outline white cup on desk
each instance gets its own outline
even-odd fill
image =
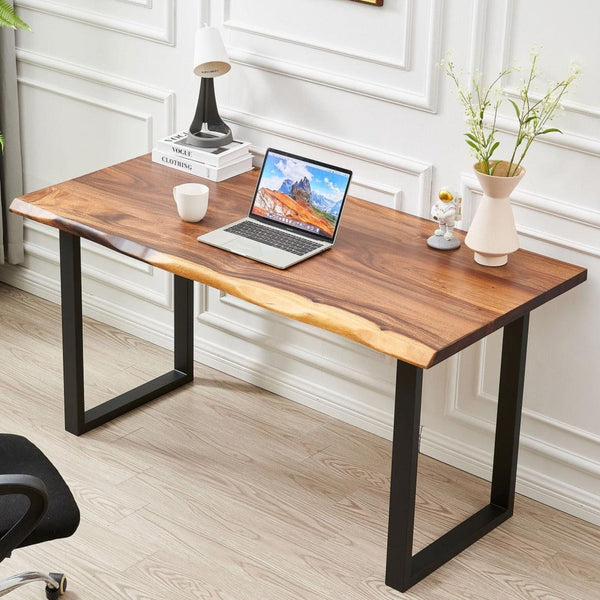
[[[191,222],[197,222],[203,219],[207,211],[209,196],[209,189],[206,185],[198,183],[186,183],[178,185],[173,188],[173,195],[179,215],[184,221]]]

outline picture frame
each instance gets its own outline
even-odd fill
[[[351,0],[357,2],[366,3],[375,6],[383,6],[384,0]]]

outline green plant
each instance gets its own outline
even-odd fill
[[[0,0],[0,27],[9,27],[15,29],[23,29],[31,31],[30,27],[16,15],[11,5],[4,0]],[[2,134],[0,131],[0,151],[4,151],[4,139]]]
[[[531,55],[531,64],[528,75],[519,88],[519,102],[506,97],[500,87],[500,83],[505,76],[518,69],[514,67],[505,68],[487,87],[482,84],[481,74],[476,73],[470,77],[470,87],[464,86],[450,57],[442,63],[447,74],[456,85],[459,100],[464,108],[469,130],[466,134],[466,142],[476,157],[479,171],[489,175],[494,175],[495,169],[502,161],[491,160],[492,156],[501,143],[495,139],[497,131],[496,124],[499,107],[506,99],[513,106],[518,122],[518,129],[515,142],[505,176],[513,176],[517,174],[532,143],[539,136],[554,132],[562,133],[559,129],[547,126],[561,108],[560,102],[570,86],[580,73],[579,68],[572,64],[568,78],[559,82],[548,82],[545,94],[541,97],[532,91],[533,85],[539,77],[538,62],[539,54],[535,49]]]

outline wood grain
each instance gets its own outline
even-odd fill
[[[65,571],[70,581],[66,599],[78,600],[339,600],[596,600],[600,583],[600,539],[599,528],[517,494],[515,516],[402,595],[384,585],[391,442],[196,363],[195,382],[77,439],[62,428],[60,307],[1,284],[2,325],[0,329],[0,409],[3,430],[28,436],[52,459],[72,488],[82,513],[82,525],[72,538],[20,549],[0,564],[0,579],[18,571],[41,570]],[[420,547],[487,502],[489,483],[421,455],[419,461],[415,547]],[[84,346],[91,363],[106,355],[114,360],[87,374],[87,384],[108,396],[115,371],[129,371],[132,362],[157,375],[172,363],[171,352],[87,319]],[[6,598],[37,600],[44,597],[42,585],[28,585]]]
[[[466,246],[451,252],[432,251],[424,242],[435,226],[431,222],[358,199],[349,198],[334,248],[284,272],[197,242],[195,237],[247,215],[256,180],[256,170],[220,183],[205,181],[210,188],[209,212],[200,224],[185,223],[178,217],[172,197],[172,186],[195,178],[151,162],[150,156],[144,156],[17,198],[10,207],[13,212],[88,239],[171,272],[211,286],[278,313],[329,330],[417,366],[428,368],[517,318],[586,280],[587,270],[523,250],[512,255],[507,266],[493,269],[477,265]]]

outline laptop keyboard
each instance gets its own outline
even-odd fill
[[[318,248],[322,247],[322,245],[295,235],[291,235],[273,228],[261,225],[252,221],[243,221],[225,229],[225,231],[230,232],[255,241],[263,243],[267,245],[281,249],[299,256],[306,254]]]

